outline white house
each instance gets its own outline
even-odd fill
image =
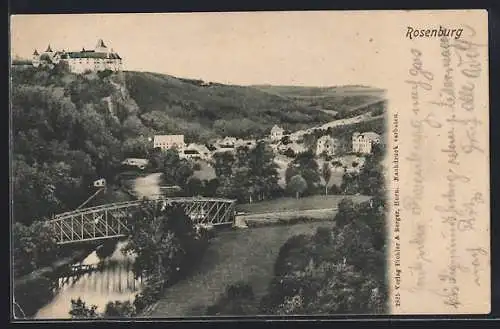
[[[272,141],[277,141],[281,140],[284,134],[284,129],[276,125],[274,125],[271,130],[271,132],[270,137]]]
[[[219,150],[224,151],[233,150],[236,148],[237,140],[235,137],[226,137],[221,140],[216,141],[216,146],[218,149]]]
[[[140,169],[145,169],[148,164],[149,164],[149,160],[148,159],[138,158],[128,158],[123,161],[122,162],[123,165],[134,166]]]
[[[277,147],[279,152],[283,153],[290,149],[296,154],[305,152],[308,150],[307,149],[304,145],[300,143],[293,142],[286,145],[282,144],[281,144]]]
[[[365,132],[363,133],[355,132],[352,137],[352,142],[353,152],[358,153],[363,153],[368,154],[372,152],[372,145],[381,143],[381,136],[374,132]]]
[[[323,154],[324,153],[327,155],[331,156],[336,154],[339,145],[338,140],[335,139],[328,135],[324,135],[317,140],[316,153],[318,156]]]
[[[204,145],[196,144],[193,143],[184,148],[184,150],[180,153],[180,157],[188,159],[197,160],[204,160],[209,161],[211,158],[211,153],[209,149]]]
[[[153,145],[154,143],[154,148],[159,148],[162,150],[167,150],[173,148],[175,148],[181,151],[185,148],[184,135],[155,135],[154,138]]]
[[[246,147],[251,148],[255,147],[257,143],[255,140],[251,140],[237,139],[235,145],[236,149],[238,147]]]
[[[103,178],[96,180],[93,182],[93,186],[96,187],[105,187],[106,185],[106,180]]]

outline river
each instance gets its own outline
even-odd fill
[[[107,303],[111,301],[124,301],[128,300],[133,302],[136,294],[140,291],[141,285],[141,281],[135,279],[132,271],[132,265],[135,258],[131,255],[125,255],[120,251],[126,242],[119,242],[116,249],[112,255],[103,260],[104,264],[102,270],[85,274],[78,278],[60,278],[58,283],[59,289],[55,292],[55,296],[51,302],[40,309],[35,316],[36,319],[66,319],[70,318],[69,312],[71,308],[71,300],[80,298],[85,302],[87,306],[94,305],[98,307],[97,312],[103,312]],[[151,197],[159,194],[160,174],[154,173],[143,177],[139,177],[135,179],[132,185],[134,190],[138,197]],[[97,265],[100,261],[95,251],[94,251],[81,262],[81,264],[88,265]]]
[[[56,292],[55,296],[51,302],[39,310],[35,316],[36,319],[66,319],[70,318],[69,312],[71,308],[71,300],[80,298],[85,302],[87,306],[94,305],[98,307],[97,312],[103,312],[107,303],[111,301],[124,301],[128,300],[132,303],[136,295],[141,289],[141,280],[135,279],[132,270],[132,266],[134,259],[133,255],[125,255],[120,251],[126,242],[119,242],[116,249],[112,255],[102,260],[104,264],[103,269],[97,271],[85,274],[79,277],[59,278],[58,284],[59,288]],[[90,265],[97,265],[100,261],[95,251],[94,251],[81,262],[81,264]]]

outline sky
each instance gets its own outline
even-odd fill
[[[53,50],[69,50],[93,49],[100,38],[123,58],[124,70],[145,71],[163,73],[181,77],[224,83],[244,85],[261,84],[285,85],[326,86],[361,84],[375,86],[382,81],[380,63],[384,55],[384,24],[371,13],[361,12],[327,12],[277,12],[209,13],[127,14],[30,15],[11,16],[11,55],[30,58],[34,50],[45,50],[49,43]]]

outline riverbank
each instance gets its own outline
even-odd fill
[[[19,278],[14,278],[14,297],[17,305],[14,309],[14,317],[19,318],[29,318],[35,315],[38,310],[51,301],[54,296],[54,291],[57,281],[57,273],[71,265],[82,261],[97,248],[98,244],[90,244],[72,252],[67,256],[56,261],[51,265],[37,270]]]

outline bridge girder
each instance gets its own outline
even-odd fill
[[[64,244],[87,241],[92,241],[116,238],[127,236],[129,232],[128,220],[132,209],[136,209],[142,205],[144,201],[131,201],[110,204],[101,206],[79,209],[75,211],[63,213],[55,216],[53,220],[49,221],[56,235],[58,244]],[[235,213],[235,200],[211,198],[184,198],[161,198],[153,200],[149,200],[149,202],[163,202],[165,206],[178,205],[182,207],[188,216],[192,219],[195,224],[207,224],[216,225],[234,223]]]

